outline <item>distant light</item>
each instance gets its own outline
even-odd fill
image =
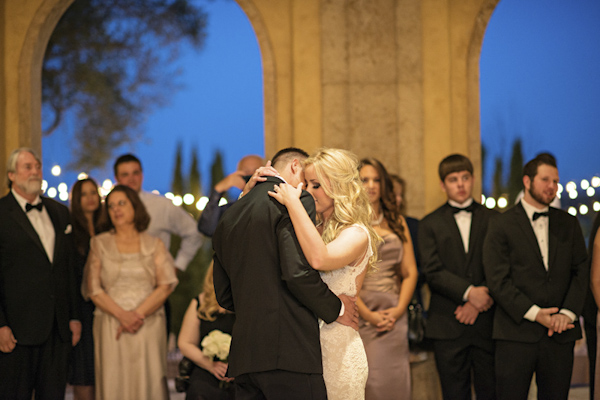
[[[589,210],[587,206],[588,205],[582,204],[579,208],[579,212],[582,216],[583,215],[587,214]]]
[[[560,198],[562,197],[560,193],[557,193],[556,196],[558,199],[562,199]]]
[[[58,196],[61,201],[67,201],[69,197],[69,193],[65,191],[61,192],[60,192]]]
[[[564,189],[562,184],[558,183],[558,189],[557,193],[560,194],[562,193]]]
[[[577,189],[577,185],[572,181],[571,181],[566,184],[566,189],[568,192],[575,191]]]
[[[485,202],[485,206],[489,209],[491,209],[495,208],[496,204],[496,200],[492,197],[488,197]]]
[[[156,190],[153,190],[150,192],[156,195],[160,195],[160,192],[159,191],[155,189]]]
[[[575,207],[572,206],[568,208],[568,213],[572,215],[572,216],[576,216],[577,215],[577,211]]]
[[[110,192],[110,188],[106,188],[102,186],[99,188],[99,192],[101,196],[102,197],[106,197]]]
[[[46,180],[42,180],[41,189],[44,193],[47,190],[48,186],[48,182]]]
[[[593,203],[593,210],[596,212],[600,211],[600,202],[597,201]]]
[[[188,193],[183,196],[183,201],[186,205],[190,205],[194,203],[194,199],[195,200],[193,195],[189,193]]]
[[[590,186],[590,184],[588,180],[584,179],[580,182],[581,189],[582,188],[584,190],[588,189]]]
[[[483,193],[481,196],[481,204],[485,204],[486,198],[486,197]]]
[[[227,199],[225,198],[221,198],[218,204],[220,206],[222,206],[228,203]]]
[[[569,191],[569,198],[573,199],[577,198],[578,194],[576,190],[571,190],[573,191]]]
[[[102,187],[105,189],[110,191],[112,188],[113,184],[111,180],[109,179],[105,179],[102,184]]]
[[[172,200],[173,204],[177,206],[181,206],[183,202],[182,197],[180,195],[176,195]]]
[[[210,199],[206,196],[202,196],[197,202],[196,204],[196,208],[201,211],[205,208],[209,200]]]
[[[595,194],[595,189],[591,186],[587,188],[586,193],[588,196],[589,197],[593,197]]]
[[[500,197],[498,200],[498,207],[502,209],[508,206],[508,200],[504,197]]]
[[[58,185],[58,189],[59,193],[66,192],[68,192],[68,187],[66,183],[63,182]],[[60,196],[59,197],[60,199]],[[62,201],[62,198],[61,199]]]
[[[51,174],[54,176],[59,176],[61,173],[61,167],[58,165],[56,165],[51,168]]]
[[[591,185],[596,188],[599,187],[600,187],[600,177],[594,176],[591,180]]]
[[[77,179],[79,180],[83,180],[88,178],[88,174],[84,172],[82,172],[78,174]]]
[[[47,192],[48,197],[53,198],[55,198],[57,194],[57,192],[56,188],[52,187],[50,187]]]
[[[166,192],[164,196],[168,199],[171,200],[173,200],[174,196],[174,194],[170,192]]]

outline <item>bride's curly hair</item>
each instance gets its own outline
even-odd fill
[[[334,204],[332,215],[327,221],[318,221],[323,224],[322,237],[325,244],[333,241],[340,233],[344,229],[354,224],[363,225],[369,233],[371,246],[373,253],[369,260],[369,268],[374,267],[378,259],[377,250],[378,245],[382,240],[378,234],[372,228],[370,222],[372,218],[373,211],[359,175],[359,160],[353,153],[342,149],[322,148],[303,162],[304,167],[313,166],[318,179],[326,195],[332,199]]]

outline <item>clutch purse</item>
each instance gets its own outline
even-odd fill
[[[417,299],[414,296],[408,307],[408,335],[409,345],[411,348],[422,343],[424,339],[425,335],[425,329],[426,321],[423,314],[423,310],[422,305],[418,303]]]
[[[186,392],[189,387],[190,383],[190,376],[192,371],[194,367],[194,363],[186,357],[183,357],[178,366],[178,375],[175,379],[175,388],[177,392]]]

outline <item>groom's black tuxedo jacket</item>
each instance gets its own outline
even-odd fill
[[[536,322],[531,322],[523,318],[527,311],[535,304],[542,308],[554,307],[565,308],[579,316],[583,308],[589,281],[589,268],[586,249],[580,226],[576,218],[561,210],[549,207],[549,233],[548,272],[544,266],[542,256],[537,240],[529,219],[522,205],[519,203],[506,212],[491,219],[484,245],[484,265],[487,281],[491,292],[498,305],[495,315],[493,333],[494,339],[533,343],[539,341],[549,330]],[[561,344],[581,338],[581,330],[577,319],[574,328],[560,334],[555,334],[551,337]]]
[[[328,323],[337,319],[342,303],[322,281],[318,272],[311,268],[303,255],[286,208],[268,195],[275,184],[281,184],[281,179],[269,177],[266,182],[260,183],[224,213],[213,236],[214,260],[214,282],[217,299],[221,306],[236,313],[236,322],[233,329],[228,375],[234,377],[246,373],[279,370],[306,373],[322,373],[322,365],[317,316]],[[300,199],[314,221],[315,207],[311,195],[303,191]]]
[[[431,298],[425,335],[433,339],[456,339],[468,331],[475,331],[480,335],[474,335],[474,340],[478,337],[491,344],[493,309],[480,313],[472,327],[459,322],[454,315],[456,308],[464,303],[463,296],[469,286],[487,286],[484,275],[482,257],[483,242],[489,219],[496,213],[477,203],[474,203],[469,240],[469,252],[465,253],[462,238],[450,205],[446,203],[422,219],[419,225],[419,248],[422,268],[431,291]]]
[[[73,252],[69,211],[66,207],[53,200],[41,197],[43,203],[53,224],[55,232],[55,242],[53,259],[51,263],[34,228],[13,195],[9,194],[0,199],[0,327],[6,326],[10,327],[19,345],[40,345],[48,339],[55,324],[61,340],[65,342],[72,340],[68,321],[78,319],[77,298],[77,290],[72,262]]]

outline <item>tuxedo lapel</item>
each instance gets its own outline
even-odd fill
[[[538,250],[534,252],[542,267],[545,269],[543,259],[539,245],[532,226],[530,221],[520,201],[519,204],[515,206],[515,211],[517,215],[517,223],[523,232],[526,238],[528,243],[522,245]]]
[[[464,251],[464,245],[462,239],[462,237],[452,210],[447,203],[444,213],[444,218],[443,220],[446,225],[445,231],[449,233],[452,241],[452,246],[463,250],[458,253],[464,255],[458,260],[454,260],[464,269],[466,263],[467,255]]]
[[[472,213],[470,234],[469,237],[469,250],[467,256],[467,265],[470,265],[473,255],[477,245],[478,241],[483,239],[482,234],[484,226],[483,225],[483,214],[484,210],[480,207],[476,207]]]
[[[46,252],[39,236],[31,224],[25,212],[22,210],[14,196],[10,193],[10,197],[12,201],[9,202],[9,208],[10,206],[9,214],[23,230],[32,240],[41,251],[46,255]]]
[[[58,211],[54,208],[54,204],[52,202],[48,201],[43,197],[41,197],[42,202],[44,205],[52,222],[55,234],[55,243],[53,251],[53,260],[57,260],[57,249],[60,249],[62,245],[63,236],[59,222]]]
[[[549,243],[548,266],[548,271],[552,268],[555,257],[557,252],[558,242],[558,233],[560,229],[560,223],[557,221],[558,215],[553,208],[550,207],[549,212]]]

